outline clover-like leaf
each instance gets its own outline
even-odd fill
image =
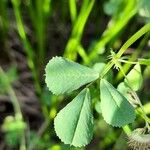
[[[68,93],[79,88],[80,87],[95,80],[99,77],[99,73],[95,71],[95,70],[79,64],[75,62],[71,61],[61,57],[54,57],[54,58],[50,60],[46,67],[46,83],[50,91],[57,95],[59,94]]]
[[[143,80],[141,72],[141,68],[139,63],[137,63],[133,68],[127,75],[124,81],[125,84],[129,85],[132,89],[136,91],[140,89],[142,85]]]
[[[93,117],[91,109],[91,101],[89,89],[83,89],[71,102],[58,113],[54,121],[55,130],[57,135],[65,144],[69,144],[75,146],[75,147],[79,147],[87,145],[91,140],[93,136]]]
[[[134,109],[132,106],[122,94],[116,89],[107,81],[105,79],[101,79],[100,84],[100,90],[101,106],[102,114],[104,118],[105,121],[109,124],[113,126],[120,127],[133,122],[135,118],[135,114]]]

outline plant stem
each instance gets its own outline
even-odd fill
[[[25,136],[26,135],[22,134],[20,147],[20,150],[26,150],[26,147]]]
[[[117,60],[120,62],[122,62],[128,64],[137,64],[137,62],[133,62],[120,59]]]
[[[130,45],[131,45],[138,39],[143,35],[149,31],[150,31],[150,23],[149,23],[147,24],[138,31],[132,36],[131,35],[131,39],[130,37],[129,40],[123,45],[119,51],[114,57],[111,61],[108,62],[104,70],[101,74],[101,77],[105,76],[106,73],[111,69],[113,65],[115,65],[114,61],[115,62],[117,62],[113,60],[117,60],[120,59],[120,58],[122,55],[127,49]]]
[[[45,34],[44,36],[45,31],[43,30],[45,30],[45,26],[44,25],[45,19],[43,15],[43,9],[42,4],[43,6],[43,1],[39,0],[36,0],[36,6],[37,16],[36,27],[37,41],[38,47],[39,57],[39,61],[40,63],[38,64],[42,65],[44,60],[45,54],[45,43],[44,45],[45,41]]]
[[[76,0],[69,0],[69,2],[70,14],[72,23],[73,25],[75,21],[77,16],[77,11],[76,4]]]
[[[0,37],[1,38],[4,40],[6,35],[8,31],[8,27],[9,23],[8,22],[8,18],[7,7],[8,1],[4,0],[1,0],[0,7],[0,14],[1,12],[0,17],[1,18],[0,21],[1,22],[0,25],[1,25],[0,27],[1,29],[2,27],[2,31],[0,28],[1,35],[3,37]]]
[[[129,46],[131,45],[138,39],[143,35],[149,31],[150,31],[150,23],[147,24],[143,27],[130,38],[121,48],[117,54],[117,57],[120,58],[122,54],[126,51]]]
[[[129,64],[131,63],[127,63],[131,61],[135,61],[143,48],[148,40],[149,38],[149,31],[144,37],[140,43],[136,50],[131,56],[128,61],[128,62],[126,62],[125,63],[123,67],[124,72],[125,72],[126,74],[129,69],[131,65]],[[117,82],[118,80],[122,79],[123,76],[121,72],[118,72],[117,76],[116,77]],[[137,61],[141,64],[142,64],[139,60]]]
[[[127,125],[123,127],[122,127],[125,133],[129,136],[130,135],[132,131],[128,125]]]

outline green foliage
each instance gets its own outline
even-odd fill
[[[82,47],[81,42],[81,41],[85,26],[91,11],[94,5],[95,1],[96,0],[83,0],[83,2],[81,6],[80,11],[77,15],[77,11],[75,7],[76,7],[75,1],[73,0],[72,1],[70,0],[69,7],[70,5],[70,12],[73,26],[72,29],[71,35],[68,41],[65,49],[64,56],[72,60],[76,60],[77,58],[77,54],[78,52],[80,56],[86,60],[86,53]],[[81,47],[83,53],[81,55]],[[73,14],[73,8],[75,12],[74,13],[76,14]],[[82,55],[84,52],[84,58],[83,55]]]
[[[144,18],[145,22],[149,22],[150,20],[150,1],[148,0],[143,0],[139,3],[141,4],[139,11],[139,15]]]
[[[91,69],[78,64],[74,62],[68,60],[61,57],[56,57],[50,60],[46,68],[46,81],[47,85],[52,92],[56,94],[67,93],[79,88],[87,83],[89,83],[86,88],[90,86],[94,81],[100,78],[100,89],[101,109],[102,115],[105,121],[109,124],[116,127],[122,127],[128,124],[133,122],[135,118],[135,114],[133,106],[129,102],[125,97],[106,80],[104,78],[105,76],[113,66],[118,66],[121,70],[123,72],[122,68],[119,62],[121,56],[129,46],[139,38],[145,33],[149,31],[150,24],[147,24],[136,33],[122,46],[117,54],[113,54],[111,59],[104,68],[101,73],[102,67],[96,67],[99,73],[95,72]],[[88,114],[91,114],[91,111],[89,105],[84,105],[88,96],[87,91],[86,93],[84,89],[73,101],[60,111],[54,121],[56,133],[63,142],[78,147],[86,145],[91,139],[93,134],[91,130],[92,126],[92,122],[90,122],[90,118]],[[125,78],[124,83],[129,84],[129,87],[136,89],[140,87],[139,84],[134,87],[133,84],[133,80],[132,76],[134,75],[141,83],[141,69],[138,63],[129,73]],[[134,95],[139,105],[143,110],[142,105],[135,92]],[[143,112],[145,121],[146,121],[146,126],[149,130],[150,128],[147,122],[147,118],[144,111]],[[87,109],[83,114],[87,114],[87,116],[82,116],[82,107]],[[130,130],[128,128],[124,128],[124,130],[129,130],[125,133],[129,134]],[[82,97],[85,98],[85,102],[83,102],[79,99]],[[87,135],[87,131],[85,125],[88,129],[88,137]],[[75,112],[78,112],[76,117]],[[80,114],[82,119],[80,121]]]
[[[104,8],[105,13],[109,15],[113,15],[117,13],[118,11],[118,9],[122,8],[123,4],[124,1],[122,0],[109,0],[109,1],[105,3]]]
[[[101,73],[103,70],[106,64],[104,63],[95,63],[93,67],[93,68],[96,72]]]
[[[3,131],[8,132],[12,132],[12,131],[16,132],[23,131],[26,127],[26,123],[19,119],[17,119],[12,116],[7,116],[5,119],[2,127]]]
[[[131,95],[131,91],[132,91],[130,87],[128,86],[123,82],[122,82],[118,85],[117,90],[121,93],[122,93],[127,100],[131,102],[132,100],[133,99]]]
[[[19,144],[20,137],[22,137],[22,135],[24,131],[24,130],[26,127],[26,123],[22,121],[23,120],[16,117],[11,116],[7,116],[4,121],[2,127],[3,132],[5,132],[5,140],[7,144],[14,147],[15,146],[18,144]]]
[[[72,102],[71,102],[64,108],[58,113],[54,121],[55,129],[56,133],[59,137],[65,144],[69,144],[74,146],[79,147],[87,145],[91,140],[93,135],[93,117],[91,107],[91,101],[89,89],[83,89],[73,100]]]
[[[67,1],[59,0],[54,1],[50,0],[27,0],[23,1],[19,0],[1,0],[0,9],[0,48],[5,51],[0,59],[4,68],[9,68],[5,61],[9,60],[9,62],[17,65],[18,69],[11,67],[6,73],[0,66],[0,98],[3,104],[3,95],[7,94],[6,98],[12,102],[14,113],[11,117],[7,116],[3,123],[2,127],[7,145],[12,145],[14,149],[26,150],[39,149],[59,150],[75,149],[73,150],[85,149],[67,146],[61,143],[57,143],[54,134],[53,130],[50,126],[52,123],[57,111],[64,103],[65,96],[69,99],[73,99],[67,106],[60,111],[55,119],[55,129],[59,138],[65,143],[76,146],[85,146],[91,141],[93,133],[93,125],[96,140],[90,145],[90,149],[110,149],[110,145],[112,150],[123,149],[128,149],[121,141],[125,139],[124,136],[119,141],[120,129],[109,127],[106,123],[114,126],[122,127],[124,131],[127,135],[131,130],[129,126],[123,127],[122,126],[133,122],[135,116],[133,107],[134,105],[138,116],[141,115],[146,123],[145,130],[150,129],[149,124],[150,120],[146,115],[150,113],[149,99],[148,82],[145,81],[142,89],[142,80],[147,81],[150,76],[150,59],[143,58],[139,59],[138,56],[149,58],[148,45],[150,25],[149,23],[132,36],[132,34],[138,30],[140,26],[150,21],[150,0],[109,0],[105,1],[87,0],[71,0]],[[24,90],[28,84],[25,83],[22,89],[22,79],[16,82],[18,76],[17,73],[22,74],[24,71],[33,76],[28,81],[32,83],[32,78],[34,82],[37,99],[39,99],[42,112],[43,120],[40,127],[32,136],[32,128],[34,127],[29,118],[29,124],[24,122],[24,117],[28,119],[28,113],[24,113],[24,109],[28,107],[28,102],[22,105],[22,90],[23,92],[23,99],[31,93],[26,94]],[[43,70],[46,60],[52,56],[61,54],[67,58],[58,57],[54,57],[48,64],[46,68],[46,81],[49,91],[43,83]],[[22,61],[23,64],[18,64],[20,49],[26,61]],[[127,50],[131,56],[127,61],[121,56]],[[135,91],[142,94],[142,102],[148,102],[143,107]],[[106,59],[108,53],[111,48],[118,52]],[[147,65],[144,73],[141,75],[140,65]],[[143,120],[138,118],[135,123],[137,126],[143,124]],[[27,62],[31,73],[26,70],[23,62]],[[89,68],[69,60],[79,61],[82,64],[93,67]],[[131,35],[131,38],[121,47],[122,42]],[[112,69],[114,65],[119,68],[118,73],[116,69],[113,74]],[[94,121],[93,117],[91,105],[95,107],[94,114]],[[53,96],[50,91],[57,95],[66,93],[67,95]],[[16,39],[16,35],[21,38],[22,44]],[[22,115],[19,120],[15,119],[18,114]],[[135,65],[133,69],[129,70],[132,64],[141,64]],[[29,125],[28,130],[30,132],[25,132],[26,125]],[[131,49],[129,47],[139,39]],[[2,113],[6,110],[2,104]],[[122,67],[123,63],[129,67]],[[108,59],[112,59],[106,64],[105,64]],[[74,91],[71,96],[68,93]],[[78,95],[74,98],[74,100],[72,95]],[[11,16],[16,17],[11,20]],[[144,38],[141,36],[146,33]],[[13,38],[15,42],[10,41]],[[11,14],[13,9],[14,15]],[[117,76],[122,73],[121,77]],[[115,143],[117,146],[112,147]],[[8,53],[8,57],[4,56]],[[83,90],[78,94],[81,89]],[[14,34],[16,30],[17,34]]]
[[[61,57],[54,57],[54,58],[50,60],[46,67],[46,82],[49,89],[51,91],[55,94],[58,95],[58,94],[67,93],[71,92],[88,83],[95,80],[99,77],[99,74],[94,70],[87,67],[81,65],[77,63],[73,62]]]
[[[139,64],[140,63],[136,64],[132,70],[128,73],[124,81],[124,83],[128,85],[135,91],[139,90],[141,88],[143,80],[141,72],[141,68]]]
[[[1,72],[0,75],[0,93],[6,93],[7,91],[7,87],[6,82],[8,82],[12,84],[17,80],[18,76],[17,72],[17,68],[15,66],[11,66],[13,67],[10,67],[6,73],[5,72],[6,78]]]
[[[100,84],[100,90],[101,106],[102,114],[104,118],[104,119],[107,123],[112,125],[113,126],[120,127],[128,124],[133,122],[135,118],[134,108],[133,107],[124,96],[113,87],[109,82],[104,79],[101,79]]]

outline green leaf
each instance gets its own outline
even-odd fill
[[[112,86],[109,82],[104,79],[101,79],[100,84],[100,90],[101,106],[102,114],[104,118],[104,119],[107,123],[112,125],[113,126],[120,127],[133,122],[135,118],[135,114],[134,109],[132,106],[123,95]]]
[[[97,72],[102,73],[102,72],[104,69],[106,64],[101,62],[102,63],[96,63],[93,65],[93,69]]]
[[[123,83],[125,82],[122,82],[118,85],[117,89],[122,95],[123,93],[123,95],[129,102],[132,98],[133,99],[131,95],[131,89],[127,86]]]
[[[133,92],[131,88],[128,86],[123,83],[125,82],[122,82],[118,85],[117,90],[122,94],[123,94],[124,97],[131,103],[133,107],[137,105],[135,105],[135,100],[132,95],[132,91]]]
[[[100,115],[101,113],[101,104],[98,100],[95,104],[95,109]]]
[[[87,145],[91,140],[93,136],[93,117],[91,107],[91,101],[89,89],[84,89],[64,108],[58,113],[54,121],[55,130],[57,135],[65,144],[69,144],[75,146],[75,147],[79,147]]]
[[[128,73],[124,81],[125,84],[129,85],[132,89],[136,91],[140,89],[142,85],[143,80],[141,72],[141,68],[139,64],[140,63],[136,64],[132,70]]]
[[[7,71],[3,73],[3,72],[0,71],[0,93],[2,94],[7,93],[8,85],[7,87],[8,82],[11,84],[15,82],[15,80],[16,82],[18,77],[17,70],[16,66],[11,66]]]
[[[79,88],[80,87],[95,80],[99,77],[99,73],[95,71],[95,70],[79,64],[61,57],[54,57],[54,58],[50,60],[46,67],[46,83],[50,91],[57,95],[62,93],[68,93]]]

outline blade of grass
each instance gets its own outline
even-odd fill
[[[84,28],[90,13],[94,5],[95,0],[90,0],[92,1],[86,0],[84,0],[79,14],[73,26],[73,27],[70,39],[69,39],[65,49],[64,56],[70,59],[75,60],[77,55],[78,50],[77,50],[78,45],[80,45],[81,37],[82,37]]]
[[[12,2],[13,6],[16,19],[18,31],[19,34],[23,44],[26,51],[28,63],[29,68],[31,69],[34,80],[36,92],[39,94],[41,93],[41,88],[39,83],[38,72],[35,70],[37,70],[35,66],[34,59],[35,59],[34,52],[34,51],[29,42],[26,35],[25,29],[23,23],[21,14],[20,9],[20,1],[18,0],[12,0]]]
[[[28,7],[30,17],[34,28],[37,42],[38,58],[38,65],[41,66],[44,64],[45,53],[46,51],[45,47],[46,43],[46,28],[48,20],[49,14],[50,16],[51,4],[51,0],[42,0],[44,1],[39,0],[35,1],[35,8],[32,0],[29,0]]]
[[[45,38],[44,27],[45,29],[44,25],[45,19],[44,21],[43,11],[42,9],[43,1],[39,0],[36,0],[36,18],[37,16],[36,23],[36,31],[37,35],[36,33],[37,41],[39,55],[39,59],[40,65],[44,63],[43,62],[45,55]]]
[[[4,40],[6,35],[8,31],[8,25],[9,27],[8,18],[7,9],[8,1],[6,0],[2,0],[0,6],[0,23],[1,21],[0,25],[2,26],[2,30],[0,30],[1,32],[2,37],[0,37],[3,41]]]
[[[72,24],[74,24],[77,16],[77,11],[76,4],[76,0],[69,0],[69,5],[70,13]]]

